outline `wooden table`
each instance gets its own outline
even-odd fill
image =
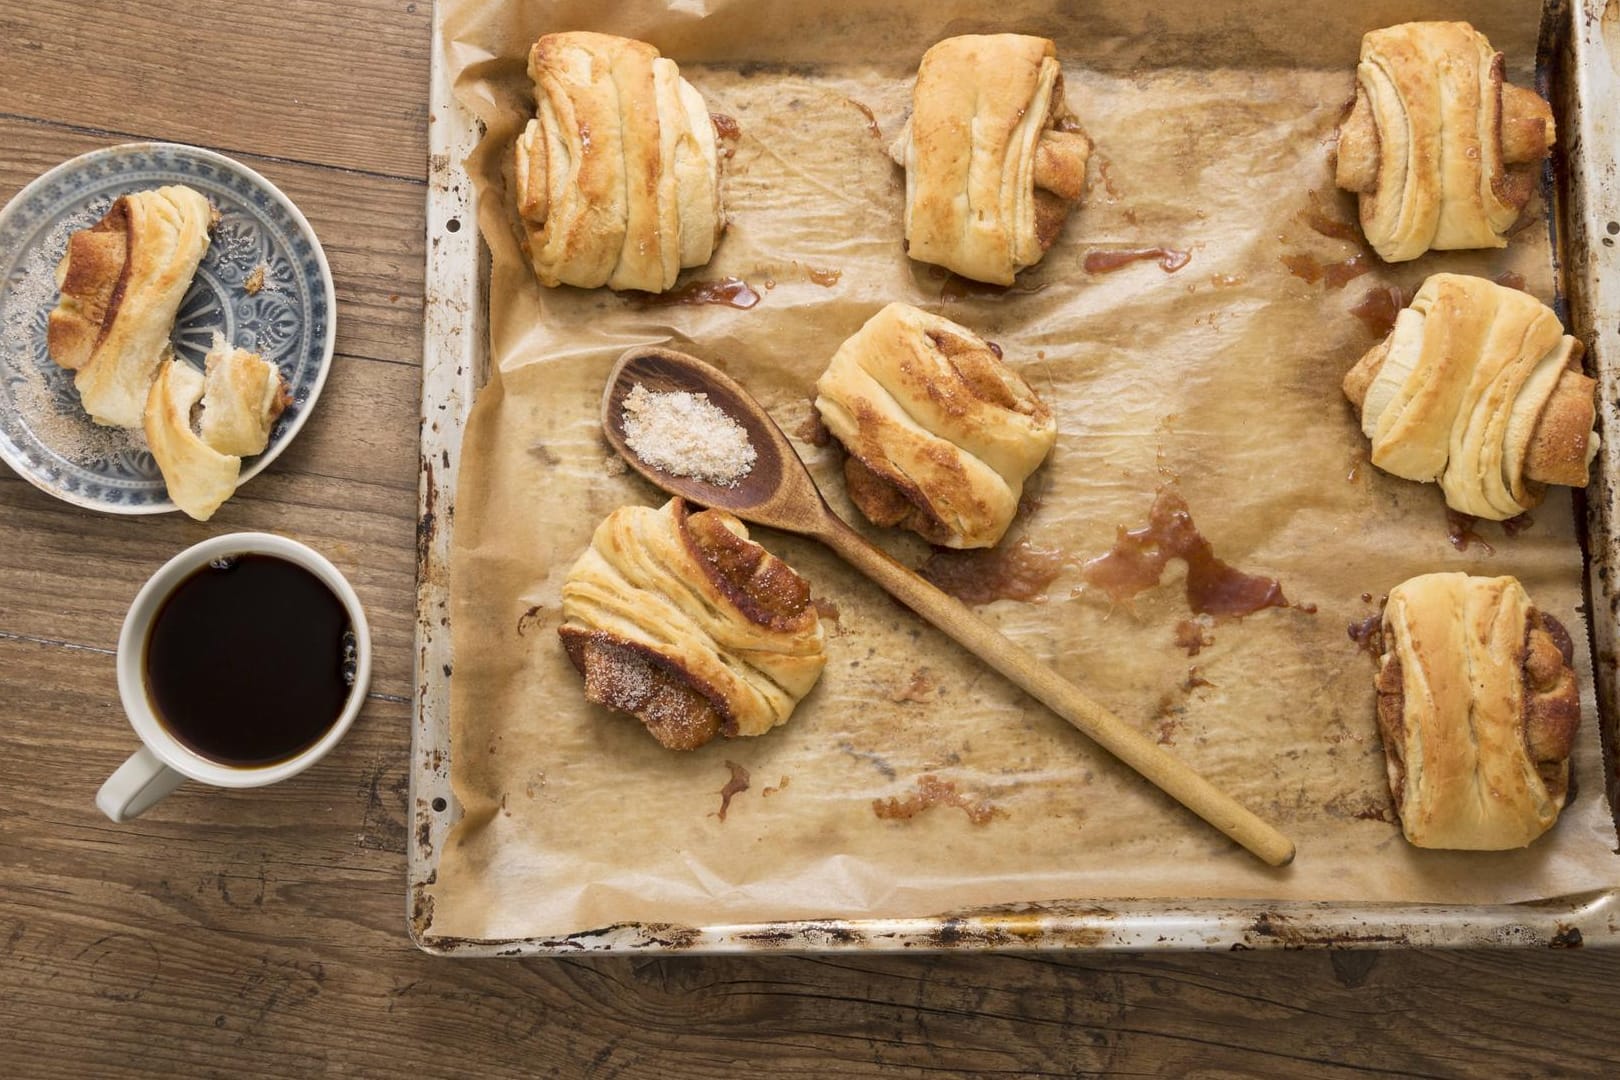
[[[181,517],[115,518],[72,509],[0,468],[0,1012],[0,1076],[260,1074],[651,1076],[940,1074],[1421,1075],[1612,1073],[1620,1054],[1620,951],[1302,953],[616,959],[456,962],[421,956],[405,937],[405,853],[430,14],[429,0],[175,4],[159,0],[34,0],[0,7],[0,201],[52,165],[94,147],[143,138],[191,142],[236,156],[280,185],[306,212],[329,253],[339,300],[338,354],[319,408],[288,452],[205,525]],[[112,653],[123,613],[143,579],[171,554],[208,535],[246,529],[277,530],[324,550],[355,583],[372,617],[378,663],[368,705],[348,739],[319,767],[273,789],[230,793],[189,786],[134,823],[114,827],[92,805],[97,785],[136,745],[118,704]]]

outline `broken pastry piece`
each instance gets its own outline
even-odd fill
[[[285,381],[276,365],[249,351],[228,345],[216,332],[212,348],[205,358],[204,406],[198,429],[202,440],[216,452],[243,457],[256,455],[265,451],[273,425],[290,401]]]
[[[1532,192],[1539,166],[1556,139],[1551,107],[1534,92],[1505,82],[1503,56],[1466,22],[1413,22],[1370,32],[1363,37],[1354,103],[1338,131],[1337,185],[1360,195],[1360,217],[1367,240],[1385,262],[1409,261],[1431,250],[1501,248]]]
[[[1015,34],[953,36],[925,52],[917,75],[911,116],[890,153],[906,169],[905,238],[909,256],[982,282],[1011,285],[1018,270],[1037,263],[1056,239],[1070,210],[1083,194],[1091,144],[1065,102],[1062,73],[1052,40]]]
[[[148,444],[162,474],[171,500],[191,518],[206,521],[234,492],[242,461],[239,456],[223,454],[209,447],[192,429],[191,414],[204,395],[205,377],[184,361],[172,359],[162,362],[152,384],[144,413],[144,427]]]
[[[1559,621],[1537,610],[1517,579],[1472,577],[1459,572],[1416,576],[1391,590],[1383,619],[1385,649],[1377,676],[1377,714],[1391,790],[1407,841],[1422,848],[1498,850],[1525,847],[1554,824],[1569,792],[1569,758],[1581,715],[1571,639]]]
[[[1480,278],[1439,273],[1427,279],[1408,308],[1400,312],[1389,336],[1363,356],[1342,382],[1346,397],[1360,410],[1362,431],[1372,440],[1372,463],[1389,473],[1420,482],[1439,482],[1450,508],[1480,518],[1505,521],[1539,504],[1549,483],[1586,487],[1589,466],[1599,446],[1595,423],[1595,381],[1581,372],[1582,343],[1565,333],[1555,313],[1528,294]]]
[[[263,452],[268,442],[270,429],[288,402],[284,381],[275,366],[254,353],[229,347],[218,334],[206,359],[206,376],[179,359],[168,359],[160,365],[147,399],[143,419],[148,444],[163,476],[171,500],[189,516],[206,521],[235,491],[243,457]],[[200,406],[201,418],[194,428],[193,419]]]
[[[744,524],[718,509],[694,512],[678,497],[660,508],[624,507],[612,513],[594,532],[591,545],[569,571],[562,586],[563,624],[558,631],[571,663],[583,675],[587,700],[635,715],[657,741],[669,749],[693,750],[714,738],[759,735],[786,721],[825,667],[824,631],[805,580],[749,538]]]
[[[130,428],[142,426],[142,413],[157,368],[167,351],[176,314],[206,249],[216,215],[203,195],[186,186],[172,186],[120,196],[96,225],[72,234],[56,275],[61,298],[47,319],[47,350],[57,365],[76,371],[75,383],[86,411],[97,424]]]
[[[932,543],[953,548],[992,547],[1002,538],[1015,515],[1025,480],[1045,459],[1057,439],[1053,413],[1020,376],[1001,360],[1000,351],[963,326],[903,303],[892,303],[879,312],[840,347],[817,384],[816,406],[826,428],[846,449],[845,475],[851,499],[875,525],[908,527]]]
[[[543,35],[530,50],[528,71],[535,85],[537,112],[515,143],[513,177],[517,208],[534,274],[544,286],[566,285],[660,292],[671,288],[682,268],[706,264],[725,225],[720,196],[720,159],[715,127],[701,95],[680,75],[677,65],[643,42],[591,32],[568,32]]]

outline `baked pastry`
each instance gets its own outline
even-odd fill
[[[190,517],[205,521],[236,491],[242,457],[264,452],[272,425],[289,401],[285,383],[277,367],[255,353],[229,346],[218,332],[205,359],[205,376],[183,361],[172,359],[161,362],[144,407],[143,420],[147,441],[162,474],[171,500]]]
[[[1372,439],[1371,462],[1386,471],[1411,480],[1440,483],[1448,505],[1459,512],[1496,521],[1513,517],[1540,503],[1548,483],[1585,487],[1598,444],[1595,423],[1595,381],[1581,372],[1582,344],[1564,332],[1555,312],[1527,294],[1478,277],[1439,273],[1427,279],[1385,340],[1366,353],[1343,379],[1344,393],[1361,412],[1362,431]]]
[[[1057,237],[1073,205],[1082,197],[1091,144],[1065,102],[1062,73],[1051,39],[1014,34],[953,36],[927,50],[917,72],[912,115],[889,152],[906,171],[905,239],[909,256],[980,281],[1010,286],[1018,271],[1039,261]]]
[[[1471,577],[1461,573],[1437,573],[1413,578],[1391,589],[1383,617],[1384,650],[1377,677],[1377,712],[1390,786],[1406,838],[1418,847],[1499,851],[1526,846],[1553,825],[1569,794],[1569,757],[1581,715],[1570,635],[1555,619],[1537,610],[1517,579]]]
[[[262,358],[259,354],[228,345],[216,332],[212,347],[205,360],[204,406],[198,426],[199,436],[210,448],[222,454],[244,457],[262,453],[267,445],[272,426],[290,401],[285,381],[276,365]]]
[[[750,540],[744,524],[717,509],[694,512],[678,497],[660,508],[624,507],[612,513],[594,532],[591,545],[569,571],[562,586],[563,624],[558,631],[571,663],[584,676],[586,697],[594,703],[634,714],[662,746],[691,751],[716,736],[757,736],[786,721],[818,679],[825,664],[824,632],[807,583],[784,563]]]
[[[57,364],[76,371],[75,383],[86,411],[98,425],[138,428],[156,368],[167,352],[175,316],[209,243],[209,230],[217,217],[204,196],[189,187],[176,185],[121,196],[95,225],[72,234],[56,275],[61,298],[47,319],[47,350]]]
[[[680,75],[677,65],[644,42],[589,31],[546,34],[531,48],[528,71],[535,84],[537,112],[517,141],[512,163],[517,208],[533,270],[542,284],[661,291],[671,288],[682,268],[706,264],[723,229],[716,130],[701,95]]]
[[[221,453],[208,446],[192,429],[192,413],[204,396],[205,377],[184,361],[171,359],[162,362],[152,383],[144,411],[144,429],[149,447],[163,476],[171,500],[190,517],[204,522],[234,493],[240,470],[241,457]]]
[[[848,452],[844,470],[851,499],[875,525],[908,527],[932,543],[954,548],[991,547],[1001,539],[1014,517],[1025,480],[1044,461],[1056,440],[1053,414],[1024,380],[1001,360],[1000,351],[963,326],[903,303],[890,303],[840,346],[817,384],[816,406],[826,427]]]
[[[1532,91],[1505,82],[1503,56],[1466,22],[1413,22],[1370,32],[1363,36],[1354,102],[1338,131],[1337,186],[1360,194],[1360,217],[1367,240],[1386,262],[1408,261],[1432,250],[1501,248],[1536,184],[1537,166],[1556,139],[1550,105]]]

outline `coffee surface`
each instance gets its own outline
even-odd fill
[[[354,679],[355,641],[344,605],[323,582],[305,568],[271,555],[245,554],[214,561],[182,581],[164,601],[153,622],[147,644],[145,670],[147,692],[157,718],[176,739],[203,757],[232,767],[268,766],[295,756],[317,742],[339,720]]]

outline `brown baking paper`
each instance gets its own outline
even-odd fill
[[[1332,188],[1331,133],[1350,92],[1361,32],[1415,14],[1403,5],[1088,5],[1083,19],[1024,2],[978,3],[445,3],[445,47],[458,94],[488,128],[470,164],[490,256],[490,374],[466,428],[453,543],[452,780],[463,814],[439,860],[432,934],[502,939],[556,935],[628,921],[714,926],[763,920],[916,916],[1023,900],[1136,897],[1493,903],[1560,895],[1617,882],[1586,652],[1580,662],[1586,713],[1575,758],[1579,792],[1552,833],[1522,852],[1474,854],[1413,850],[1395,825],[1374,718],[1373,663],[1346,634],[1396,582],[1436,569],[1519,576],[1539,605],[1580,631],[1581,566],[1569,493],[1555,490],[1520,536],[1479,525],[1496,554],[1451,546],[1439,491],[1376,472],[1339,379],[1376,337],[1349,310],[1373,286],[1415,285],[1432,271],[1516,272],[1544,299],[1554,286],[1544,229],[1518,231],[1506,252],[1433,255],[1334,287],[1293,276],[1284,255],[1340,263],[1363,249],[1307,226],[1313,191],[1324,214],[1352,222],[1353,202]],[[1114,605],[1066,569],[1041,603],[994,601],[980,614],[1292,836],[1299,857],[1282,871],[1262,866],[811,542],[754,529],[835,607],[825,676],[784,728],[682,754],[661,749],[633,719],[587,705],[557,639],[560,582],[602,518],[621,504],[661,504],[663,495],[619,467],[597,430],[606,370],[628,346],[665,343],[716,362],[749,387],[790,434],[809,418],[812,386],[838,344],[893,299],[941,312],[993,340],[1055,410],[1062,435],[1011,535],[1083,560],[1108,550],[1118,526],[1142,523],[1160,485],[1172,478],[1221,558],[1280,580],[1294,606],[1218,623],[1196,657],[1174,641],[1187,609],[1179,563],[1132,605]],[[713,262],[681,280],[741,276],[763,296],[756,308],[645,306],[605,290],[541,289],[516,244],[502,166],[531,108],[523,58],[538,33],[571,27],[616,32],[654,42],[743,134],[725,179],[729,226]],[[903,123],[917,59],[940,36],[998,29],[1056,38],[1072,106],[1097,144],[1086,201],[1044,260],[1008,292],[965,295],[901,253],[902,175],[884,151]],[[1532,4],[1468,4],[1466,15],[1506,52],[1516,80],[1531,82],[1537,23]],[[905,820],[880,820],[872,800],[910,794],[931,773],[997,808],[985,825],[946,805]],[[1082,268],[1088,251],[1147,244],[1189,250],[1190,264],[1173,274],[1148,261],[1096,276]],[[852,522],[836,451],[798,443],[832,504]],[[902,533],[866,531],[911,566],[927,549]],[[752,783],[718,816],[731,761],[747,770]],[[1463,5],[1437,4],[1424,17],[1458,17]]]

